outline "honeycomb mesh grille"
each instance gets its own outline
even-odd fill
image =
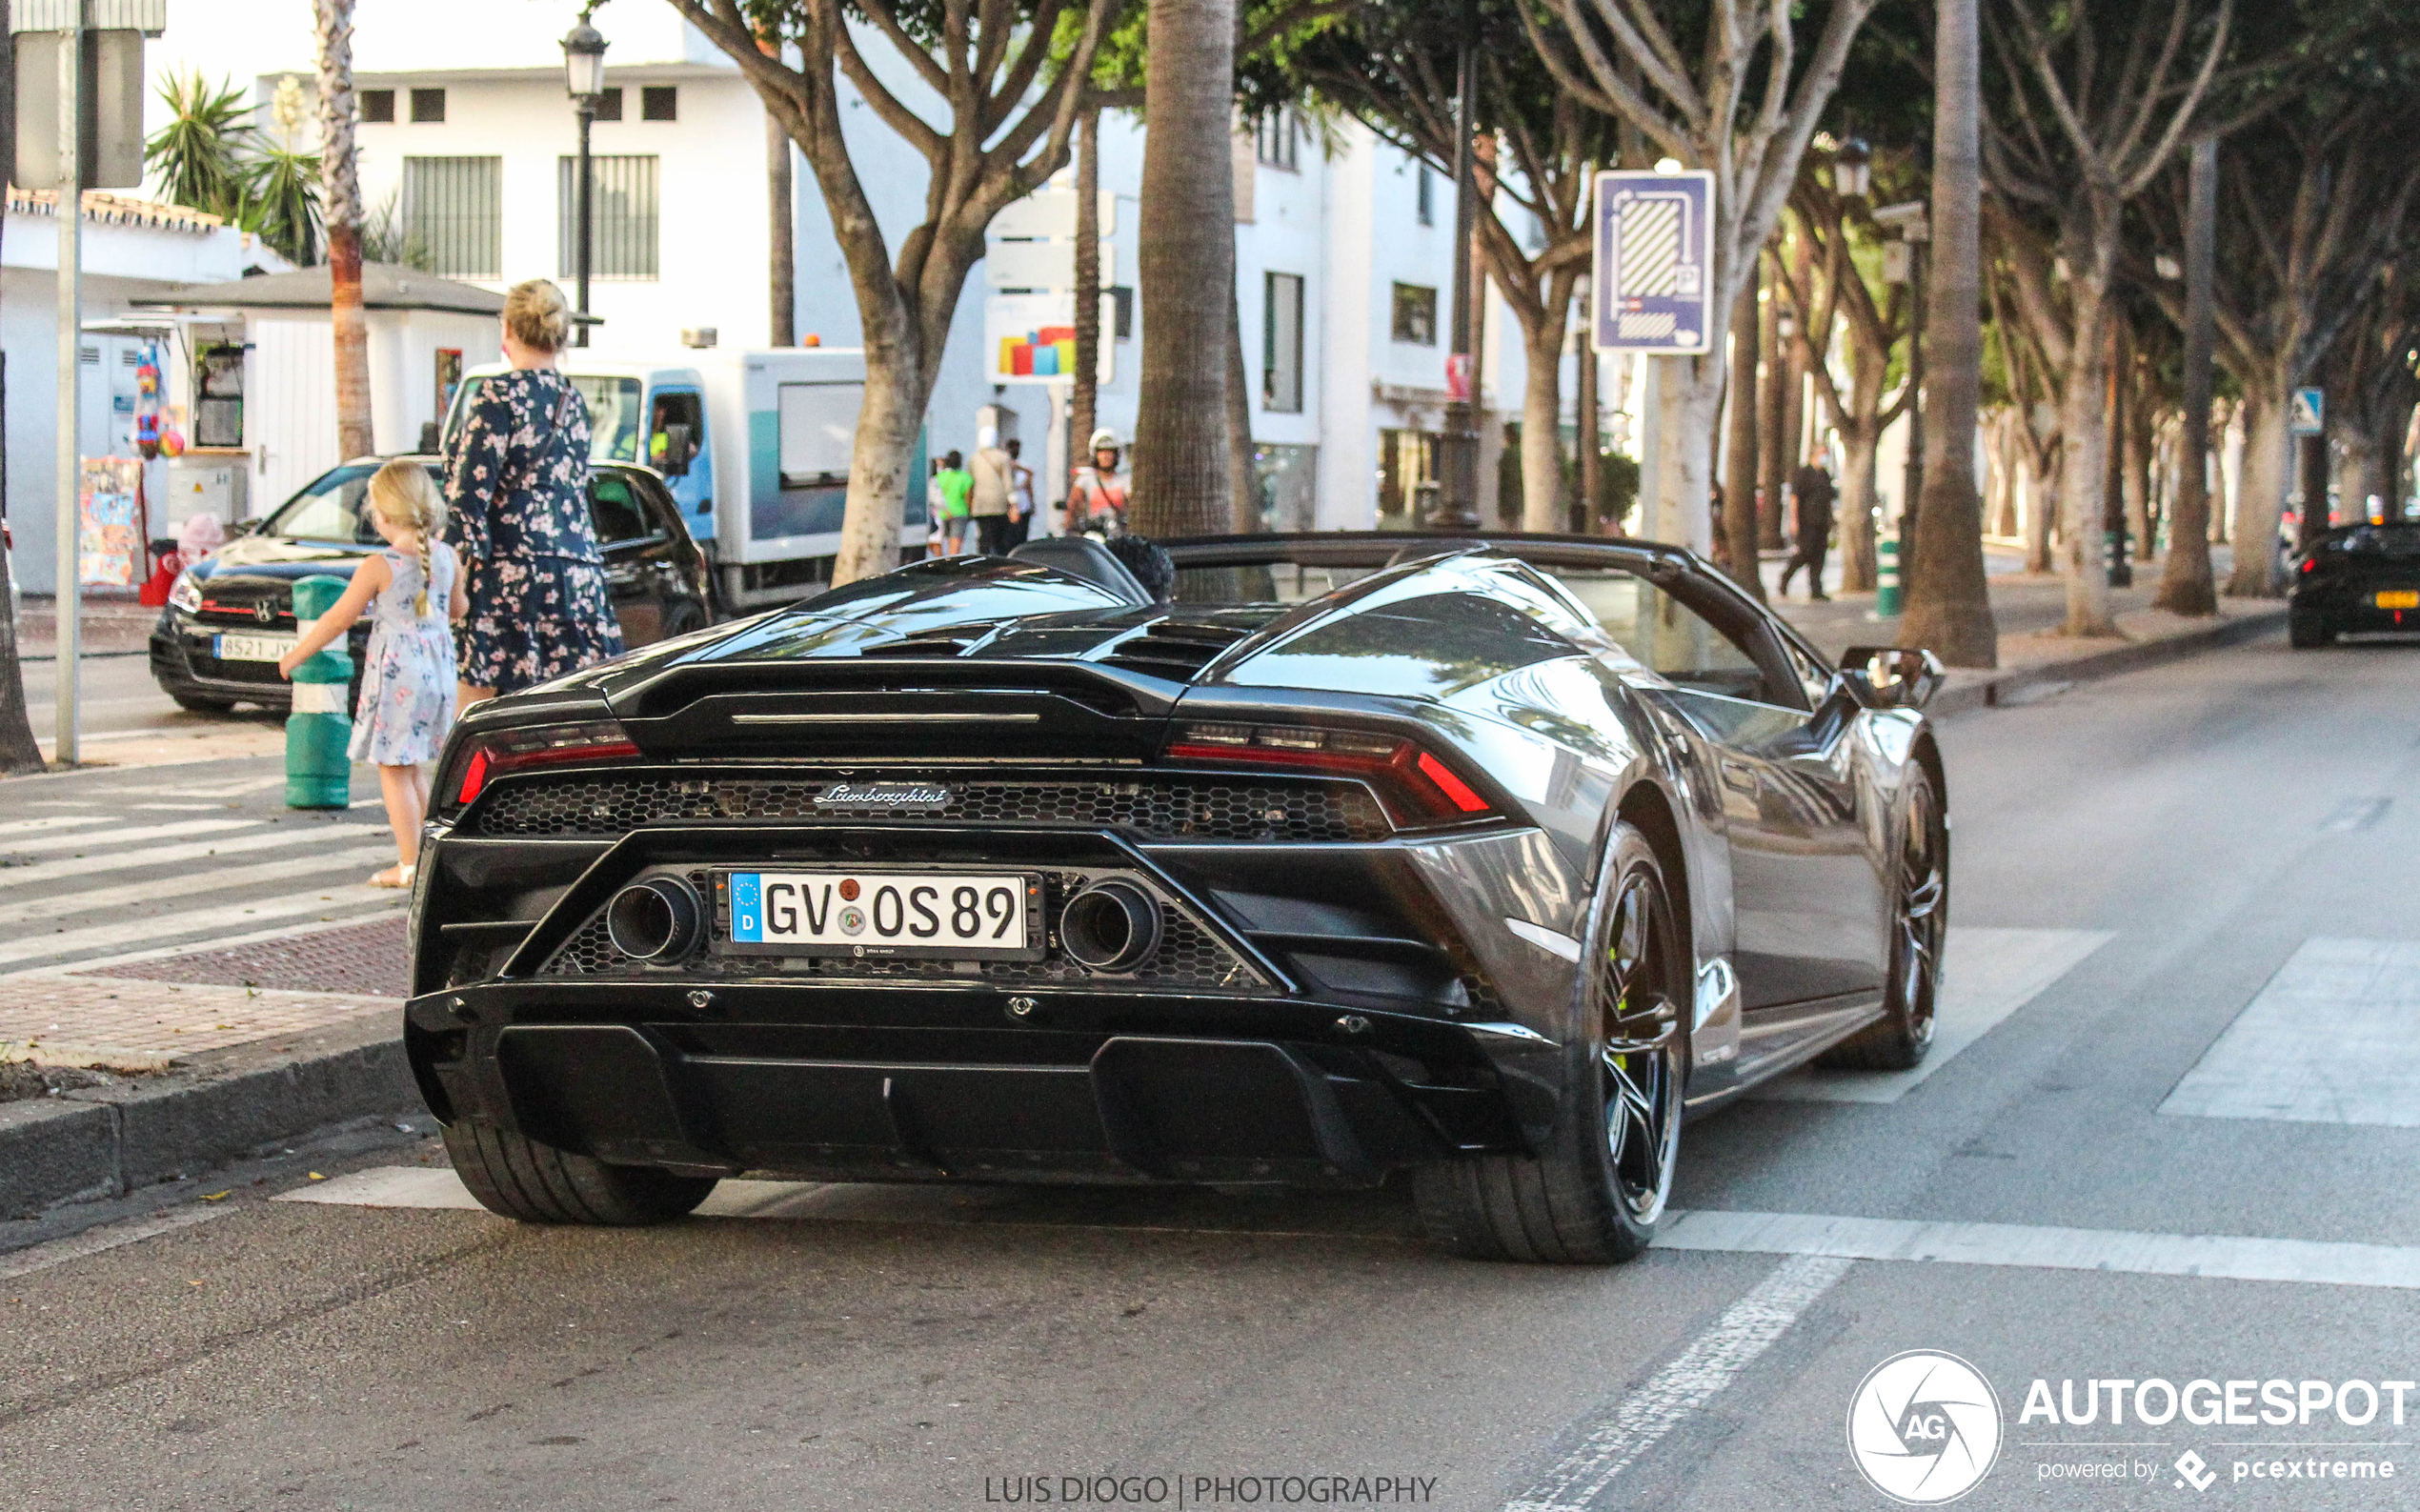
[[[819,815],[814,802],[830,778],[689,777],[669,775],[651,776],[571,776],[527,778],[500,785],[487,796],[471,822],[476,834],[489,837],[616,837],[641,825],[676,820],[777,819],[798,821],[1075,826],[1123,829],[1152,838],[1311,842],[1364,841],[1384,838],[1392,829],[1368,790],[1351,782],[1239,780],[1176,776],[1126,778],[941,779],[957,796],[946,811],[926,815],[874,812]]]
[[[756,955],[736,958],[700,954],[679,970],[694,976],[791,976],[825,979],[911,980],[980,980],[1001,986],[1079,986],[1096,983],[1185,991],[1220,991],[1270,995],[1275,985],[1260,972],[1217,939],[1180,906],[1163,896],[1162,943],[1150,960],[1130,974],[1096,974],[1066,958],[1054,957],[1039,961],[860,958],[846,957],[783,958]],[[604,912],[599,909],[546,961],[541,977],[617,976],[659,972],[665,968],[647,968],[615,949],[608,937]],[[1054,937],[1064,900],[1094,878],[1084,873],[1045,872],[1047,922]],[[708,874],[691,873],[691,881],[711,897]]]

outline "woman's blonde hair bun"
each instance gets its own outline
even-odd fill
[[[387,462],[373,476],[367,489],[371,513],[390,525],[416,532],[418,564],[421,570],[421,586],[414,599],[414,614],[425,618],[429,612],[429,591],[433,576],[434,542],[445,524],[446,511],[442,494],[425,464],[400,459]]]
[[[542,278],[524,281],[509,290],[502,313],[506,328],[516,342],[532,349],[549,353],[559,351],[568,339],[570,324],[569,308],[562,292],[552,282]]]

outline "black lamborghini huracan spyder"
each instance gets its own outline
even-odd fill
[[[686,1213],[726,1174],[887,1180],[1372,1184],[1405,1171],[1432,1234],[1470,1256],[1602,1263],[1644,1248],[1669,1196],[1684,1115],[1807,1061],[1908,1067],[1929,1047],[1946,913],[1948,828],[1942,759],[1921,711],[1941,675],[1924,652],[1856,651],[1838,668],[1702,561],[1673,547],[1577,537],[1364,534],[1186,539],[1165,601],[1095,542],[1040,541],[1014,555],[923,562],[474,708],[450,740],[418,880],[408,1056],[463,1180],[494,1211],[534,1221],[633,1223]]]

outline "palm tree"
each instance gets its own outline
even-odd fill
[[[351,56],[352,0],[315,0],[319,99],[322,132],[321,171],[330,265],[339,457],[364,456],[373,452],[366,326],[361,283],[361,204],[353,133],[355,114]]]
[[[242,91],[226,79],[214,90],[197,71],[169,73],[157,91],[171,115],[169,123],[146,141],[145,161],[161,199],[241,223],[248,199],[246,151],[253,136]]]
[[[1234,192],[1231,141],[1236,19],[1235,0],[1149,0],[1145,89],[1146,137],[1140,198],[1139,285],[1143,329],[1139,402],[1134,445],[1132,525],[1146,535],[1214,534],[1228,524],[1232,499],[1225,387],[1234,280]]]
[[[1926,294],[1928,356],[1923,492],[1916,513],[1915,560],[1922,564],[1911,584],[1902,627],[1903,644],[1932,647],[1950,666],[1996,666],[1996,626],[1988,600],[1982,546],[1982,505],[1972,463],[1982,376],[1980,225],[1980,35],[1978,0],[1939,0],[1936,14],[1936,77],[1931,225],[1933,240]]]

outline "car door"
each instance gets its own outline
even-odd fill
[[[615,610],[627,646],[637,647],[664,637],[666,605],[659,568],[669,537],[640,498],[635,479],[607,466],[592,470],[588,490],[592,517],[604,559]]]
[[[1557,571],[1556,575],[1591,608],[1613,639],[1671,684],[1670,704],[1699,739],[1717,776],[1734,884],[1735,968],[1744,1009],[1741,1075],[1837,1027],[1837,1019],[1866,1012],[1882,981],[1881,894],[1864,792],[1852,747],[1853,722],[1835,708],[1818,714],[1803,669],[1751,608],[1728,603],[1728,591],[1680,574],[1662,583],[1623,571]]]

